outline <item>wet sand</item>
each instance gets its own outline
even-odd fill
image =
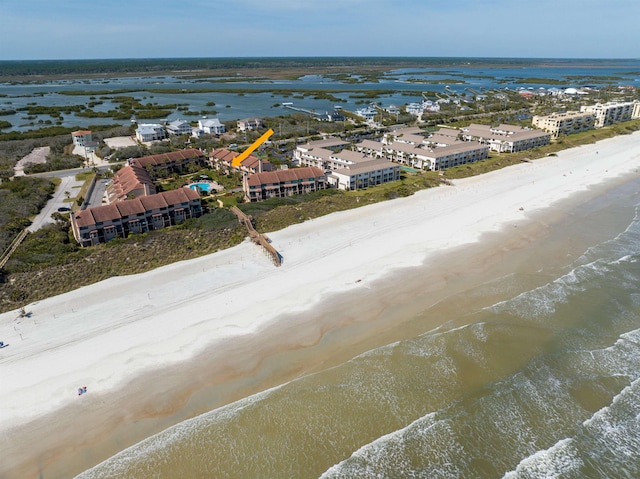
[[[590,146],[552,158],[464,181],[398,201],[331,215],[269,235],[286,260],[282,268],[276,270],[256,247],[248,243],[228,251],[135,276],[114,279],[35,304],[27,308],[32,317],[18,321],[15,312],[0,316],[1,337],[12,345],[0,355],[3,444],[7,459],[0,466],[1,477],[70,477],[134,443],[177,422],[315,370],[333,366],[368,349],[414,333],[410,327],[399,327],[409,308],[418,309],[438,304],[507,271],[514,263],[504,260],[547,234],[551,225],[567,211],[567,198],[580,198],[601,193],[605,176],[610,186],[621,182],[621,174],[636,178],[639,165],[638,134],[602,142],[597,162]],[[416,332],[437,326],[442,317],[437,315],[415,327]],[[87,394],[77,398],[75,387],[87,384]],[[587,186],[598,184],[601,188],[585,193]],[[419,296],[421,301],[404,301]]]

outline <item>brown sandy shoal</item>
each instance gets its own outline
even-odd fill
[[[309,373],[337,365],[367,350],[426,332],[454,318],[461,317],[468,309],[489,305],[501,299],[500,294],[467,294],[489,282],[518,270],[536,272],[544,262],[550,268],[580,254],[584,245],[574,245],[574,251],[568,253],[566,243],[561,239],[572,226],[568,220],[586,199],[594,195],[592,191],[577,196],[500,232],[485,235],[482,241],[437,255],[422,267],[409,268],[364,286],[361,291],[329,297],[313,312],[282,317],[256,334],[249,334],[225,341],[185,363],[142,375],[124,388],[103,395],[97,393],[87,395],[81,408],[73,405],[52,415],[30,422],[12,433],[10,445],[11,455],[3,461],[4,478],[33,477],[60,478],[73,476],[147,437],[181,421]],[[592,228],[594,239],[582,238],[582,242],[599,241],[607,234],[605,229]],[[539,280],[543,284],[550,276],[541,273]],[[68,417],[73,417],[73,427],[69,427]]]

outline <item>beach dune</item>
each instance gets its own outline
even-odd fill
[[[111,279],[26,306],[26,317],[15,311],[0,315],[0,341],[10,345],[0,350],[0,424],[3,458],[0,462],[0,478],[69,477],[101,461],[136,441],[209,408],[213,404],[220,405],[306,372],[308,364],[284,364],[285,374],[273,369],[267,378],[256,373],[268,358],[273,358],[283,351],[300,350],[318,343],[326,333],[344,323],[359,321],[384,307],[392,298],[375,295],[376,285],[395,277],[406,268],[416,268],[434,257],[481,241],[485,234],[527,225],[533,216],[576,194],[640,176],[640,132],[561,152],[556,156],[528,162],[402,198],[318,218],[268,234],[284,263],[277,269],[260,249],[250,242],[205,257],[173,264],[142,274]],[[447,283],[435,278],[423,286],[446,293]],[[78,395],[78,388],[86,386],[88,392]],[[446,268],[437,274],[447,276]]]

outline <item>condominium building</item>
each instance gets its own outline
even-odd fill
[[[252,154],[245,158],[239,165],[235,166],[233,164],[233,160],[240,155],[238,152],[232,151],[225,149],[217,149],[209,154],[209,165],[217,170],[232,171],[236,171],[246,173],[258,173],[274,171],[276,167],[266,159],[262,159]]]
[[[595,114],[595,128],[600,128],[617,122],[628,121],[634,118],[634,113],[638,113],[637,107],[638,101],[632,102],[610,102],[603,104],[598,103],[594,105],[583,106],[579,109],[582,112]]]
[[[201,166],[205,164],[207,157],[201,150],[192,148],[154,155],[147,156],[128,160],[129,165],[141,167],[148,171],[159,170],[163,170],[167,173],[177,172],[181,172],[186,165],[193,163]]]
[[[460,128],[461,136],[465,141],[476,141],[482,144],[489,145],[490,149],[497,152],[508,152],[512,153],[546,145],[550,142],[551,134],[544,131],[534,130],[514,125],[503,124],[493,127],[489,125],[473,124],[466,127]]]
[[[301,194],[311,193],[326,188],[327,183],[325,173],[321,169],[313,167],[305,167],[303,168],[297,168],[245,175],[243,181],[243,188],[246,200],[252,202],[262,201],[274,197],[286,197]]]
[[[82,247],[104,243],[117,237],[125,238],[130,234],[146,232],[177,224],[191,218],[200,216],[202,212],[200,197],[198,193],[187,187],[179,189],[91,208],[86,209],[71,215],[71,223],[75,239]]]
[[[148,171],[144,168],[138,166],[126,165],[116,172],[109,185],[106,190],[107,199],[109,204],[115,202],[142,196],[148,196],[156,193],[156,189],[153,181]]]
[[[537,128],[541,129],[551,134],[552,138],[557,138],[561,135],[568,135],[579,132],[589,130],[594,128],[596,119],[594,114],[590,112],[567,111],[569,112],[555,113],[544,116],[533,116],[532,121],[532,125]]]
[[[344,147],[349,145],[349,142],[336,138],[326,138],[328,139],[313,141],[297,146],[293,156],[294,163],[303,166],[312,166],[326,170],[330,169],[330,165],[332,162],[331,156],[341,151]]]
[[[480,144],[476,141],[458,141],[446,146],[416,146],[404,143],[395,142],[390,145],[386,145],[384,149],[386,154],[387,159],[415,168],[425,170],[440,170],[485,159],[488,158],[489,146]]]
[[[355,190],[398,180],[400,179],[400,166],[385,159],[378,158],[374,158],[351,165],[347,167],[333,170],[327,177],[329,185],[336,187],[343,190]]]

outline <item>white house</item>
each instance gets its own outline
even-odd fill
[[[88,145],[86,144],[92,143],[92,132],[89,130],[80,130],[72,132],[73,144],[77,146],[84,147]]]
[[[212,119],[206,119],[198,121],[198,128],[207,134],[215,135],[219,135],[225,133],[226,131],[224,124],[223,125],[217,117]]]
[[[363,118],[368,122],[370,122],[374,120],[377,113],[376,109],[372,107],[366,107],[368,108],[359,109],[355,111],[355,114]]]
[[[136,138],[141,142],[147,142],[165,139],[167,135],[163,126],[159,124],[140,124],[136,130]]]
[[[413,102],[415,103],[410,103],[406,105],[406,111],[407,113],[412,115],[419,116],[423,114],[424,110],[422,103],[417,103]]]
[[[247,119],[237,120],[237,130],[241,132],[250,130],[254,130],[263,126],[264,126],[263,121],[257,118],[245,118]]]
[[[168,124],[166,128],[169,134],[180,135],[191,135],[192,129],[190,123],[186,121],[177,119],[173,121]]]

